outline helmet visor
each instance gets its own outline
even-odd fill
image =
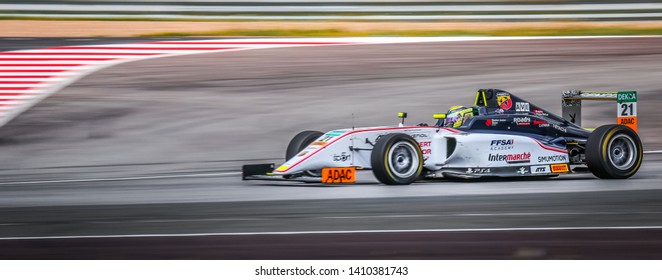
[[[462,115],[461,117],[461,113],[457,112],[455,112],[447,115],[445,120],[444,121],[444,127],[454,127],[456,123],[456,122],[461,121]]]

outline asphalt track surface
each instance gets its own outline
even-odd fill
[[[471,104],[476,88],[503,88],[546,108],[560,112],[560,92],[565,89],[615,90],[634,89],[639,92],[640,131],[646,151],[661,148],[658,107],[660,103],[662,68],[662,38],[609,38],[593,39],[461,42],[289,48],[195,55],[134,62],[102,70],[83,79],[51,97],[0,129],[0,236],[1,258],[108,258],[112,259],[171,258],[251,259],[332,258],[346,259],[449,258],[555,258],[660,258],[662,217],[662,190],[659,173],[662,156],[647,153],[641,171],[630,180],[599,180],[585,173],[544,180],[427,182],[408,186],[382,186],[367,173],[360,174],[359,184],[343,186],[273,182],[242,182],[237,172],[242,163],[282,161],[285,145],[294,134],[303,129],[328,130],[341,127],[396,124],[396,111],[409,111],[409,123],[430,122],[430,115],[457,104]],[[585,126],[614,122],[614,103],[586,103]]]

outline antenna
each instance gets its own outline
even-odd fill
[[[352,130],[355,130],[354,114],[354,113],[351,114],[352,118]]]

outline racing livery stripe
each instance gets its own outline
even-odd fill
[[[275,170],[274,173],[281,173],[286,172],[321,151],[343,138],[350,135],[357,133],[364,132],[383,131],[392,130],[401,130],[419,128],[430,128],[439,129],[439,127],[429,126],[404,126],[402,127],[389,127],[375,128],[369,129],[355,130],[340,136],[323,146],[316,150],[297,162],[283,170]],[[441,129],[447,130],[454,133],[460,133],[456,130],[450,130],[446,128]]]
[[[352,131],[341,136],[335,139],[311,153],[306,156],[295,163],[289,166],[283,170],[275,170],[274,173],[283,173],[288,171],[306,160],[321,151],[338,141],[345,137],[356,133],[365,132],[381,131],[396,130],[401,130],[417,128],[432,128],[439,129],[439,127],[421,126],[408,126],[404,127],[400,127],[378,128],[358,130]],[[545,145],[539,141],[535,139],[531,138],[533,140],[544,149],[560,153],[567,154],[567,151]],[[443,127],[441,129],[457,134],[462,133],[462,131],[450,128]]]
[[[547,146],[542,143],[536,139],[532,138],[530,139],[532,139],[540,146],[544,149],[556,152],[561,153],[567,154],[568,152],[565,150],[549,146]]]
[[[443,129],[452,133],[457,134],[462,133],[462,131],[456,130],[457,129],[443,127],[442,129]]]

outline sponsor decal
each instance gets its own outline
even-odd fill
[[[554,173],[564,173],[569,172],[569,168],[567,164],[552,164],[551,167],[551,171]]]
[[[618,103],[629,102],[635,102],[637,101],[637,97],[636,92],[618,92],[617,95],[617,101]]]
[[[618,122],[616,123],[627,126],[634,130],[636,133],[637,131],[637,117],[620,117],[622,118],[618,118]]]
[[[430,134],[428,133],[411,133],[410,136],[411,136],[415,139],[430,139]]]
[[[302,152],[297,155],[298,157],[302,157],[306,155],[307,153],[308,155],[308,151],[304,151]]]
[[[546,163],[563,162],[567,162],[568,160],[567,155],[554,155],[552,156],[538,156],[538,162],[541,163]]]
[[[500,122],[504,122],[507,120],[505,119],[489,119],[487,120],[486,121],[486,126],[495,126],[499,124]]]
[[[431,145],[431,141],[422,141],[424,142],[419,142],[419,146],[422,148],[421,151],[423,155],[427,155],[431,154],[431,149],[429,148]]]
[[[516,102],[515,106],[516,110],[516,112],[529,112],[530,110],[530,104],[526,102]]]
[[[336,162],[340,161],[344,162],[349,160],[351,157],[351,155],[345,152],[342,152],[340,155],[336,154],[333,155],[333,161],[337,161]]]
[[[518,174],[523,175],[529,172],[528,168],[526,167],[520,167],[517,171]]]
[[[489,154],[488,157],[488,161],[505,161],[508,163],[519,163],[530,162],[531,153],[525,152],[524,153],[518,154],[508,154],[504,155],[500,154]]]
[[[511,96],[507,93],[498,93],[497,96],[497,102],[500,108],[504,110],[510,110],[512,107],[512,103]]]
[[[534,174],[543,174],[550,173],[550,169],[549,165],[540,165],[538,166],[532,166],[531,169],[531,173]]]
[[[566,128],[556,124],[543,123],[545,124],[540,124],[539,127],[542,128],[551,127],[564,133],[567,133],[567,129]]]
[[[552,127],[555,129],[560,131],[564,133],[567,133],[567,129],[564,127],[560,126],[556,124],[552,124]]]
[[[573,123],[576,123],[576,117],[577,113],[573,113],[575,114],[569,114],[567,115],[571,118],[571,122]]]
[[[314,142],[309,145],[314,146],[324,146],[328,143],[327,142],[317,141]]]
[[[501,139],[497,140],[493,140],[491,141],[491,145],[514,145],[514,139]]]
[[[490,150],[510,150],[514,148],[514,139],[502,139],[498,140],[492,140]]]
[[[618,123],[623,125],[627,125],[636,124],[636,119],[632,117],[630,118],[619,118],[619,122]]]
[[[637,97],[636,92],[617,92],[617,104],[618,102],[617,111],[617,123],[623,125],[628,126],[636,132],[637,130]]]
[[[327,133],[323,136],[333,137],[331,138],[339,136],[343,134],[343,132],[337,132],[334,131]]]
[[[493,112],[496,114],[501,114],[505,113],[505,110],[501,108],[497,109]]]
[[[354,183],[356,179],[355,176],[355,167],[350,167],[348,168],[326,168],[322,169],[322,183],[330,184],[341,183]]]
[[[547,124],[547,122],[536,119],[533,120],[533,125],[540,125]]]
[[[513,117],[513,122],[517,124],[518,126],[529,125],[531,124],[531,118],[529,117],[515,117],[514,119]]]
[[[533,112],[536,115],[547,116],[549,115],[542,110],[538,109],[534,109]]]
[[[484,174],[491,173],[491,172],[490,168],[468,168],[466,172],[464,173],[469,174]]]

